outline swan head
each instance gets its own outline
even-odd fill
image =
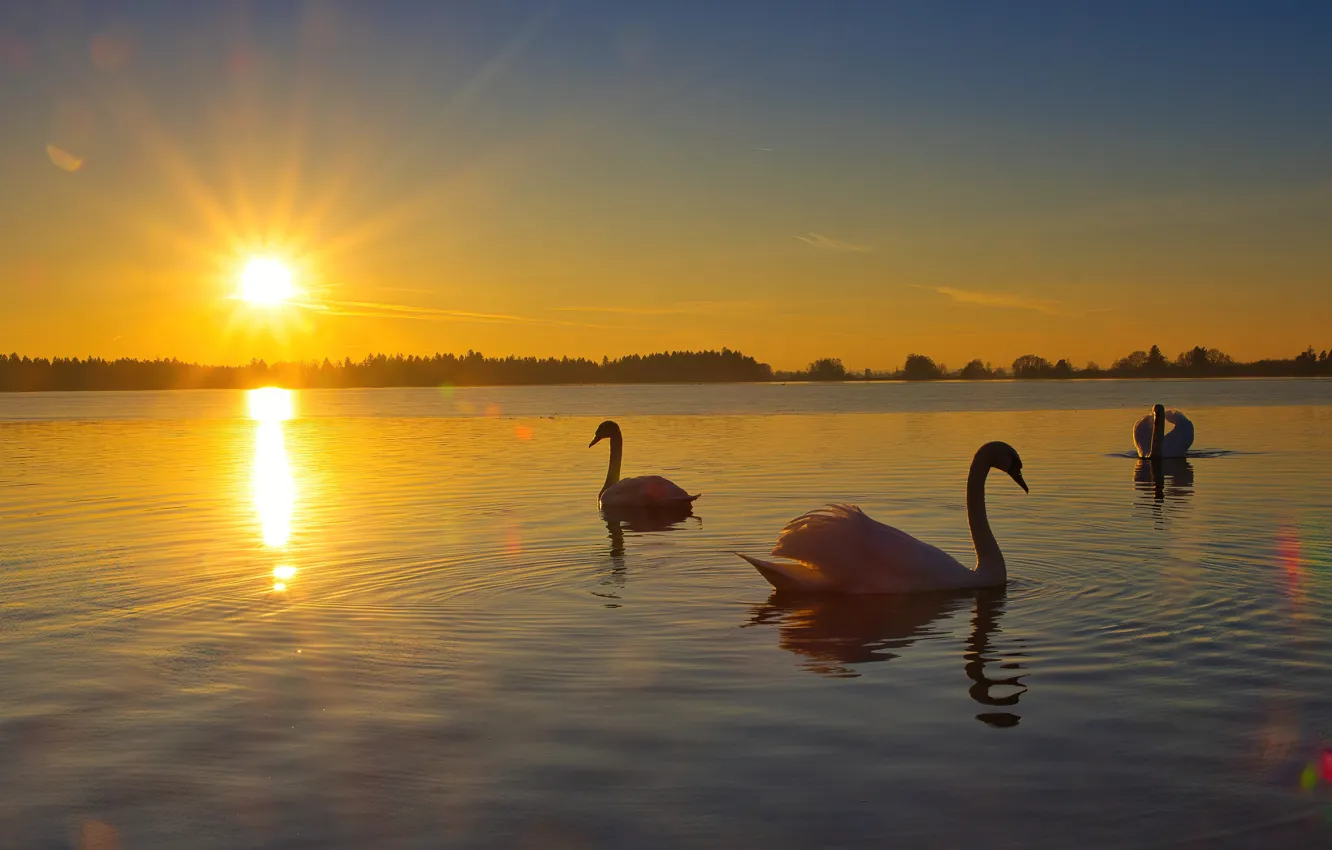
[[[1025,492],[1029,492],[1029,488],[1022,475],[1023,462],[1016,450],[1006,443],[996,441],[988,444],[981,449],[988,455],[989,466],[1007,473]]]
[[[1166,410],[1163,404],[1157,403],[1153,408],[1153,415],[1155,419],[1160,419],[1165,416]]]
[[[618,424],[610,420],[606,420],[599,425],[592,441],[589,443],[589,447],[594,446],[603,439],[612,439],[621,438],[621,432]]]

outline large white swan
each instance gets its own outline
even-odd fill
[[[689,507],[700,495],[691,495],[677,485],[664,477],[653,475],[620,479],[623,450],[623,436],[617,423],[607,420],[600,424],[589,447],[593,446],[603,439],[610,439],[611,447],[608,473],[599,495],[599,502],[604,509],[677,509]]]
[[[831,505],[794,519],[783,528],[772,554],[790,561],[769,561],[737,553],[754,567],[779,591],[854,594],[902,593],[1000,586],[1007,582],[1006,564],[986,518],[984,488],[989,469],[996,468],[1008,473],[1026,492],[1028,488],[1021,474],[1022,462],[1016,450],[1002,441],[984,444],[974,456],[967,479],[966,500],[969,527],[977,558],[976,569],[970,569],[945,552],[902,531],[869,518],[857,506]]]
[[[1140,458],[1181,458],[1186,456],[1194,440],[1195,432],[1193,423],[1179,410],[1166,408],[1160,404],[1156,404],[1152,412],[1141,417],[1135,424],[1133,430],[1134,445]],[[1171,423],[1173,429],[1168,433],[1164,431],[1166,422]]]

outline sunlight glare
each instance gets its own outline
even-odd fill
[[[280,422],[293,418],[293,391],[277,387],[264,387],[248,391],[248,404],[250,418],[260,422]]]
[[[285,446],[282,422],[292,417],[292,394],[290,390],[269,387],[249,391],[250,416],[259,422],[256,438],[253,471],[253,493],[255,506],[260,518],[262,539],[268,547],[283,547],[289,542],[295,498],[295,484]]]
[[[256,256],[249,259],[241,273],[241,298],[252,305],[269,307],[279,305],[292,300],[297,294],[290,269],[282,261],[269,257]]]

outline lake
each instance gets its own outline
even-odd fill
[[[1252,380],[637,386],[0,395],[0,670],[0,847],[93,847],[114,833],[121,848],[1061,847],[1315,847],[1332,841],[1332,381]],[[989,477],[988,511],[1012,578],[1005,592],[918,599],[781,599],[733,550],[765,555],[786,520],[828,501],[847,501],[972,563],[963,487],[975,448],[998,438],[1021,452],[1029,496],[1001,474]],[[596,507],[608,449],[587,446],[599,421],[610,416],[625,430],[625,474],[662,473],[701,497],[691,518],[661,529],[606,521]],[[1131,457],[1131,422],[1159,401],[1189,413],[1206,456],[1171,465],[1158,478]]]

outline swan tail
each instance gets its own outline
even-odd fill
[[[802,563],[768,561],[737,552],[733,552],[738,556],[750,564],[778,591],[796,592],[798,591],[809,592],[827,589],[830,585],[829,581],[815,570]]]

